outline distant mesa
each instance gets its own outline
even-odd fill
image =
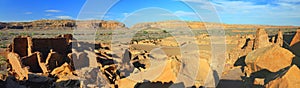
[[[194,29],[201,29],[212,28],[216,28],[223,27],[225,29],[249,29],[266,28],[298,28],[295,26],[282,26],[264,25],[256,25],[238,24],[232,24],[216,23],[206,22],[188,21],[181,21],[171,20],[173,21],[169,21],[151,22],[139,23],[131,27],[132,29],[145,28],[164,28],[169,29],[180,28],[187,29],[185,28]]]
[[[78,27],[79,28],[89,28],[106,29],[111,29],[124,28],[125,26],[125,24],[116,21],[112,21],[96,20],[88,20],[84,21],[66,20],[35,20],[37,21],[27,22],[11,22],[3,23],[5,22],[0,22],[0,30],[3,29],[73,29]]]

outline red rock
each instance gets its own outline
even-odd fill
[[[292,40],[290,44],[290,46],[292,46],[298,42],[300,41],[300,29],[298,29]]]
[[[279,77],[274,80],[273,80],[266,85],[266,88],[298,88],[300,85],[300,70],[296,65],[292,65],[294,66],[290,67],[288,71],[281,77]]]
[[[290,65],[291,65],[292,60],[295,55],[288,50],[280,47],[281,46],[276,45],[272,45],[272,46],[265,47],[263,48],[257,49],[249,53],[246,57],[245,62],[247,66],[248,70],[246,72],[248,77],[253,72],[259,71],[263,69],[264,69],[268,70],[272,72],[276,72],[283,68],[287,67]]]
[[[279,30],[278,33],[276,41],[276,44],[282,47],[283,45],[283,34],[281,30]]]
[[[69,80],[71,76],[72,78],[73,74],[72,69],[70,65],[66,63],[65,63],[59,67],[55,68],[50,74],[58,77],[59,79],[58,78],[57,82],[65,80]]]
[[[299,52],[300,48],[300,29],[298,30],[297,31],[297,32],[292,41],[290,45],[290,48],[289,48],[295,55],[300,56],[300,50]]]
[[[271,45],[271,43],[269,41],[268,35],[264,29],[259,29],[261,28],[257,29],[256,34],[256,36],[254,44],[254,49],[256,49],[264,47]]]
[[[262,78],[256,78],[255,77],[254,82],[253,84],[258,85],[264,85],[264,80],[266,79]]]

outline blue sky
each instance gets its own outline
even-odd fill
[[[0,21],[4,22],[19,21],[29,21],[41,19],[73,19],[86,20],[93,19],[116,20],[125,23],[130,26],[138,22],[147,22],[167,20],[177,20],[198,21],[219,22],[231,24],[256,24],[279,25],[295,25],[300,26],[300,0],[118,0],[51,0],[0,0]]]

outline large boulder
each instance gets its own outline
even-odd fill
[[[266,29],[262,29],[260,28],[256,30],[256,36],[254,44],[254,49],[256,49],[264,47],[271,45],[271,43],[269,41],[268,35],[265,30]]]
[[[283,32],[280,30],[279,30],[277,35],[276,44],[280,46],[283,46]]]
[[[293,52],[296,56],[300,56],[300,50],[299,52],[300,48],[300,30],[297,30],[297,32],[293,38],[292,43],[291,41],[289,50]]]
[[[56,76],[60,79],[57,80],[57,82],[62,81],[68,80],[72,78],[73,76],[74,78],[73,74],[72,70],[73,71],[71,67],[68,63],[65,63],[59,67],[55,68],[50,74],[54,76]]]
[[[298,29],[292,40],[290,44],[290,46],[292,46],[298,42],[300,41],[300,29]]]
[[[270,82],[265,86],[268,88],[298,88],[300,85],[300,69],[295,65],[293,65],[282,77],[278,77],[278,78]]]
[[[272,45],[270,46],[258,49],[255,50],[249,53],[246,57],[245,62],[248,68],[246,72],[248,77],[253,72],[259,71],[263,69],[265,69],[272,72],[276,72],[283,68],[290,66],[293,58],[295,55],[286,49],[283,48],[277,45]]]

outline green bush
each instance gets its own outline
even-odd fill
[[[163,33],[169,33],[165,30],[163,30]]]
[[[143,31],[143,34],[148,34],[148,32],[147,31]]]
[[[7,48],[7,46],[5,45],[0,45],[0,48]]]
[[[2,61],[6,61],[8,59],[4,58],[6,57],[0,56],[0,63]]]

